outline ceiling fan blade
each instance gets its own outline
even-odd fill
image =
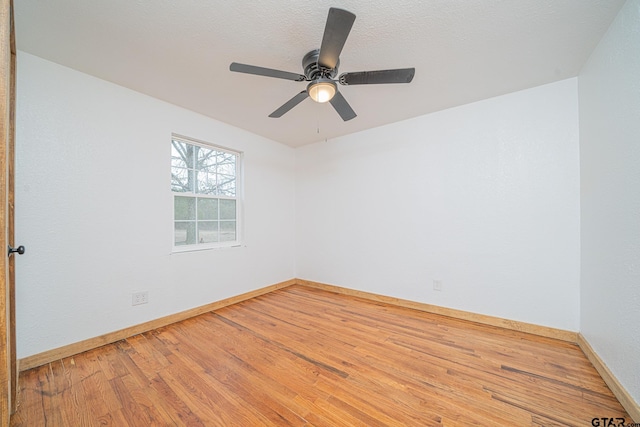
[[[345,122],[356,117],[357,115],[353,110],[349,104],[340,92],[336,92],[334,96],[330,101],[330,102],[334,108]]]
[[[305,90],[296,95],[268,116],[274,118],[279,118],[297,105],[308,97],[308,92]]]
[[[318,64],[322,67],[328,69],[334,69],[337,65],[339,58],[341,52],[355,20],[356,15],[345,10],[331,7],[329,11],[325,28],[322,42],[318,59]]]
[[[411,83],[415,73],[415,68],[406,68],[404,69],[381,70],[376,71],[352,72],[341,74],[338,81],[343,85],[379,84],[398,83]]]
[[[233,62],[230,66],[230,71],[250,74],[283,79],[297,81],[303,81],[307,78],[305,76],[300,74],[283,71],[267,68],[243,64]]]

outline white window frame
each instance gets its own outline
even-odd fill
[[[243,246],[243,152],[232,149],[215,144],[176,134],[171,135],[169,170],[169,187],[171,198],[171,205],[172,209],[171,218],[171,241],[172,253],[176,253],[196,251],[211,249],[234,247],[238,247]],[[196,192],[177,192],[172,189],[172,180],[171,173],[173,169],[171,150],[172,152],[173,141],[178,141],[184,143],[234,155],[236,157],[235,168],[235,197],[223,195],[213,195],[203,194]],[[198,243],[196,238],[196,243],[192,244],[175,245],[175,225],[176,221],[181,221],[175,219],[175,204],[176,196],[198,198],[221,199],[236,200],[236,240],[232,241],[203,243]],[[196,235],[198,222],[197,213],[196,214]]]

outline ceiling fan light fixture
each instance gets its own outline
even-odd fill
[[[335,95],[337,91],[337,86],[332,80],[328,79],[321,78],[310,83],[307,88],[307,91],[310,97],[316,102],[321,103],[325,103],[330,101]]]

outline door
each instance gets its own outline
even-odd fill
[[[13,177],[14,171],[15,123],[16,55],[12,0],[0,0],[0,233],[2,244],[1,251],[13,245],[14,221],[14,182]],[[6,256],[0,253],[0,426],[8,425],[10,414],[15,411],[17,401],[18,373],[16,357],[15,324],[15,259],[8,251]]]

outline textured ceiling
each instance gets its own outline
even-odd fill
[[[554,81],[576,76],[625,0],[350,0],[338,1],[264,0],[251,2],[219,0],[17,0],[15,4],[18,49],[172,103],[291,146],[299,146]],[[303,54],[320,46],[328,9],[333,6],[349,10],[358,16],[340,58],[340,72],[416,67],[416,74],[412,84],[338,87],[359,117],[344,123],[329,104],[317,104],[308,99],[277,120],[267,115],[307,86],[303,83],[229,72],[229,65],[232,61],[300,73]]]

